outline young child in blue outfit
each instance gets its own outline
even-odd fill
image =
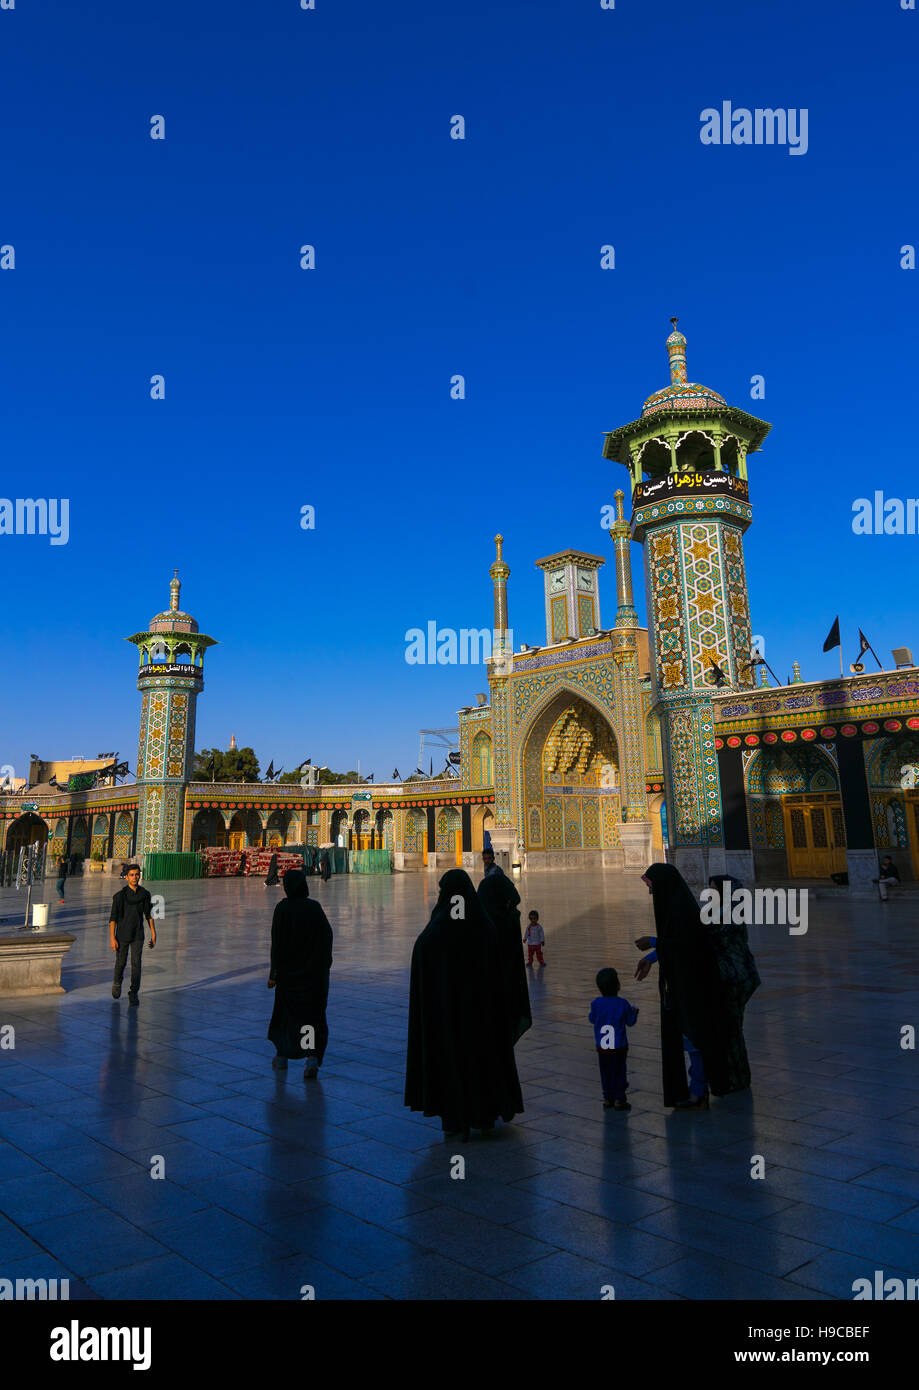
[[[627,1111],[631,1109],[625,1094],[628,1088],[627,1071],[628,1041],[627,1028],[636,1025],[639,1011],[619,996],[620,983],[618,974],[613,968],[603,968],[598,973],[595,980],[601,995],[592,1001],[589,1012],[589,1021],[593,1024],[604,1098],[604,1107]]]

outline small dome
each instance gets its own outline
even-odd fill
[[[179,607],[181,585],[177,569],[170,584],[171,603],[170,609],[156,614],[150,621],[149,631],[155,632],[199,633],[198,622],[190,615],[183,611]]]
[[[196,633],[200,630],[196,620],[190,615],[180,610],[170,610],[156,614],[150,621],[149,632],[173,632]]]
[[[642,411],[642,417],[674,410],[692,411],[718,409],[728,405],[719,393],[697,383],[687,381],[686,358],[686,338],[677,328],[677,318],[671,318],[673,329],[666,343],[670,365],[671,385],[654,393],[645,400]]]
[[[642,417],[672,410],[684,410],[688,411],[726,408],[727,403],[721,395],[712,389],[697,383],[677,382],[654,393],[645,400],[641,413]]]

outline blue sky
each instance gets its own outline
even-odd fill
[[[542,581],[533,560],[569,546],[607,555],[600,592],[605,624],[615,617],[612,547],[599,517],[626,473],[601,459],[603,432],[631,420],[668,375],[664,344],[674,313],[687,337],[689,376],[774,424],[763,451],[749,460],[754,523],[745,540],[753,625],[783,678],[797,658],[807,679],[839,672],[821,643],[839,611],[848,664],[862,626],[887,665],[892,645],[919,647],[915,602],[918,536],[853,536],[852,500],[881,488],[887,497],[919,496],[909,425],[916,408],[917,273],[899,269],[900,246],[919,243],[913,100],[919,17],[892,0],[742,6],[723,0],[542,4],[331,3],[303,13],[295,0],[164,0],[145,6],[26,4],[0,14],[0,118],[4,137],[0,243],[15,245],[16,270],[0,272],[2,496],[70,497],[70,543],[0,535],[0,627],[7,677],[0,692],[0,764],[117,749],[134,765],[139,709],[133,649],[122,641],[168,603],[168,580],[179,567],[185,605],[221,644],[208,653],[197,745],[240,743],[287,767],[304,759],[386,775],[415,766],[419,727],[447,726],[485,684],[482,668],[406,665],[407,628],[489,626],[494,532],[505,534],[511,620],[518,643],[544,640]],[[701,145],[700,112],[722,103],[809,110],[809,149]],[[316,270],[299,269],[299,246],[316,246]],[[149,140],[150,116],[165,116],[166,140]],[[599,269],[603,244],[616,246],[616,270]],[[449,399],[453,374],[466,377],[466,400]],[[152,374],[165,375],[166,399],[150,400]],[[466,140],[449,139],[452,115],[465,116]],[[299,528],[303,505],[316,507],[316,530]],[[765,400],[750,400],[752,375],[765,376]]]

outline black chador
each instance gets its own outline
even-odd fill
[[[674,1107],[689,1098],[682,1038],[687,1037],[702,1055],[708,1085],[716,1096],[744,1089],[750,1085],[749,1069],[737,1068],[729,1046],[730,1023],[725,1011],[719,969],[711,936],[702,925],[699,907],[687,883],[672,864],[653,863],[645,872],[650,882],[656,927],[661,1005],[661,1046],[664,1105]]]
[[[514,1043],[532,1026],[532,1018],[525,965],[523,956],[520,914],[518,908],[520,897],[515,884],[497,867],[480,882],[477,893],[486,914],[495,926],[511,1036]]]
[[[321,1064],[328,1040],[326,1014],[332,953],[333,933],[322,907],[310,898],[305,875],[299,870],[289,870],[282,876],[286,897],[275,906],[272,920],[270,979],[276,981],[274,1006],[267,1036],[281,1058],[312,1059]],[[304,1027],[314,1028],[315,1048],[304,1047]]]
[[[405,1096],[406,1105],[429,1116],[439,1115],[447,1132],[493,1128],[498,1115],[507,1122],[524,1110],[510,1032],[495,928],[485,915],[468,874],[454,868],[439,881],[440,894],[429,923],[416,940],[412,955]]]

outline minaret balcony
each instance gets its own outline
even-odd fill
[[[702,472],[677,471],[642,480],[632,490],[631,537],[635,542],[643,542],[647,529],[672,520],[719,518],[731,522],[744,532],[752,522],[752,509],[748,501],[748,485],[746,480],[721,470],[710,470]]]
[[[159,679],[167,678],[171,681],[177,679],[187,682],[190,687],[200,690],[203,685],[203,666],[185,661],[156,661],[142,664],[138,670],[138,689],[142,690]]]
[[[747,480],[722,470],[710,469],[703,471],[683,471],[669,472],[655,478],[647,478],[640,481],[632,488],[632,507],[683,496],[725,496],[749,502],[749,489]]]

